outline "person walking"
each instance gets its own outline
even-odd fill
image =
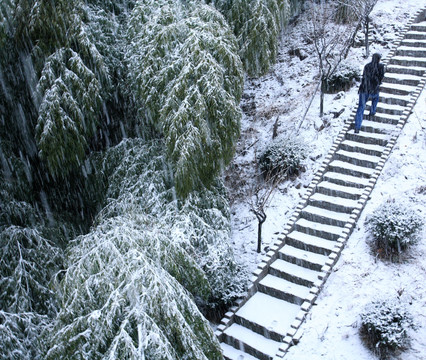
[[[358,92],[359,96],[359,100],[358,107],[355,119],[355,133],[359,133],[363,119],[363,115],[367,101],[371,98],[372,102],[369,117],[375,116],[377,104],[379,99],[379,87],[383,79],[384,75],[384,65],[380,63],[381,56],[378,52],[372,55],[372,59],[370,63],[366,64],[364,67],[362,79]]]

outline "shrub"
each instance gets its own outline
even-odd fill
[[[360,331],[362,336],[368,347],[378,355],[382,359],[387,358],[390,353],[403,349],[408,345],[408,336],[407,332],[410,328],[415,329],[413,318],[404,305],[397,299],[388,299],[386,300],[377,300],[367,305],[361,315],[361,326]]]
[[[345,91],[349,89],[353,85],[354,81],[359,81],[361,77],[358,65],[349,61],[345,61],[340,63],[335,72],[328,77],[323,79],[322,84],[323,91],[326,93],[336,93],[340,91]]]
[[[288,136],[282,136],[273,140],[260,152],[259,161],[259,166],[261,171],[265,178],[279,174],[283,174],[290,176],[299,172],[302,161],[307,157],[307,146],[300,140],[296,138]]]
[[[374,213],[367,220],[366,224],[374,239],[373,244],[377,253],[392,257],[392,255],[400,253],[417,240],[418,234],[423,224],[421,217],[413,209],[407,205],[390,200],[388,200],[378,207]]]

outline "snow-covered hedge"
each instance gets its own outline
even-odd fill
[[[259,166],[262,174],[266,177],[280,173],[288,175],[297,174],[300,168],[302,161],[307,157],[307,145],[300,139],[289,136],[282,136],[273,140],[260,151],[259,160]]]
[[[380,205],[366,221],[366,225],[373,237],[374,241],[374,247],[379,253],[384,252],[383,255],[390,256],[395,253],[399,253],[417,240],[418,233],[423,225],[422,220],[415,210],[407,204],[395,201],[388,200]]]
[[[351,61],[345,61],[340,63],[335,72],[327,79],[322,84],[323,88],[326,93],[335,93],[341,91],[345,91],[349,89],[353,85],[355,80],[357,81],[360,80],[360,74],[359,65]]]
[[[404,305],[397,299],[387,299],[374,301],[367,305],[361,315],[361,334],[366,344],[382,359],[387,358],[389,353],[399,349],[403,349],[408,343],[408,336],[407,331],[411,328],[415,328],[414,322],[412,317]]]

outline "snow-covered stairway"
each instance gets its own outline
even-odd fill
[[[296,344],[301,335],[299,329],[330,273],[352,231],[386,161],[426,81],[426,8],[418,12],[403,31],[387,58],[383,60],[387,70],[382,86],[376,116],[369,120],[367,107],[360,134],[355,134],[353,128],[355,112],[342,129],[320,169],[309,186],[306,193],[286,227],[254,274],[253,281],[247,297],[230,309],[216,331],[226,359],[236,360],[265,359],[280,359],[284,357],[289,347]]]

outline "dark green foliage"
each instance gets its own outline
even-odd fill
[[[212,2],[216,7],[224,15],[234,32],[237,38],[240,50],[240,55],[246,71],[251,76],[257,76],[265,74],[275,62],[278,48],[278,37],[281,30],[287,22],[291,13],[290,3],[286,0],[217,0]],[[295,5],[292,10],[296,10]]]
[[[400,300],[389,300],[384,300],[374,301],[367,306],[361,315],[361,327],[360,331],[363,338],[368,347],[382,359],[386,359],[397,350],[404,349],[408,344],[408,330],[415,327],[412,317]]]
[[[265,178],[268,178],[280,174],[284,176],[290,176],[299,172],[302,161],[307,157],[307,146],[301,140],[291,136],[283,136],[275,139],[268,144],[266,146],[259,154],[259,167]]]
[[[423,225],[423,221],[417,212],[411,207],[395,200],[388,200],[378,207],[371,216],[367,219],[366,224],[368,229],[373,237],[374,248],[379,255],[393,259],[395,254],[399,254],[412,244],[416,242],[419,232]]]
[[[186,2],[166,0],[158,1],[146,1],[138,2],[132,13],[128,35],[130,44],[127,56],[129,68],[129,82],[138,98],[140,113],[145,115],[150,124],[164,139],[168,157],[172,165],[173,177],[178,195],[185,197],[191,190],[210,184],[213,179],[232,158],[235,143],[239,135],[239,124],[241,113],[239,106],[243,82],[243,74],[234,38],[222,16],[210,7],[194,1]]]

